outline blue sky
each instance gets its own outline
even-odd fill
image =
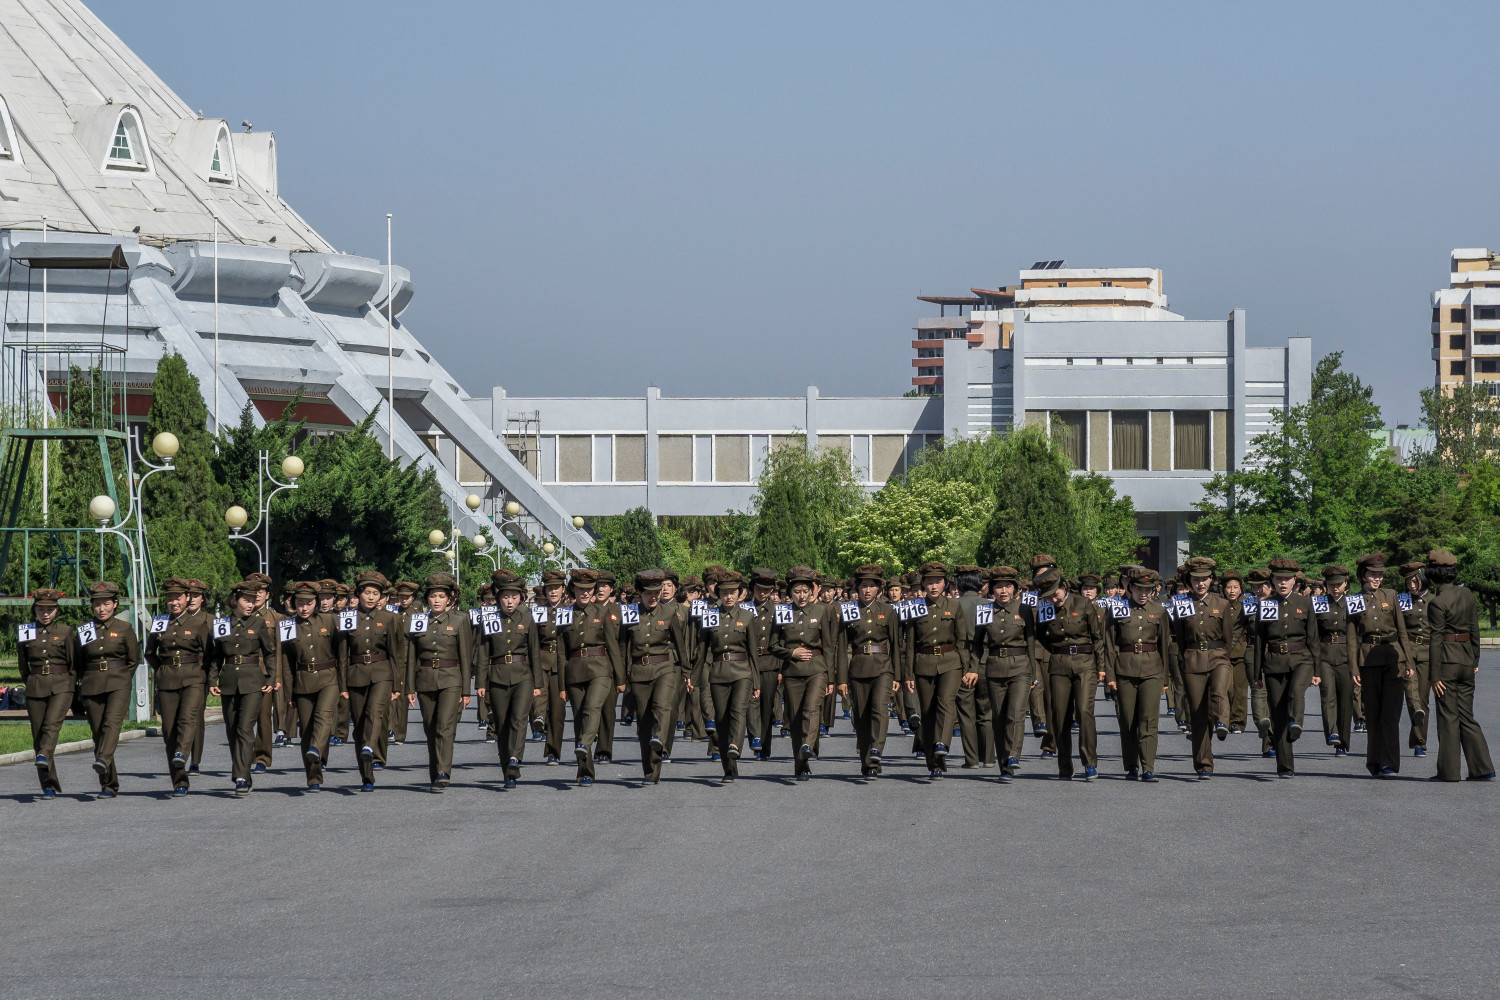
[[[1172,308],[1195,319],[1247,308],[1252,346],[1307,334],[1372,384],[1390,422],[1417,420],[1417,390],[1431,381],[1428,293],[1444,284],[1453,246],[1500,246],[1495,57],[1500,4],[810,4],[354,3],[158,4],[97,0],[90,7],[196,109],[278,133],[281,195],[340,249],[383,258],[385,212],[395,213],[396,261],[414,270],[418,290],[406,321],[475,395],[498,383],[514,394],[638,394],[651,383],[670,395],[794,392],[814,383],[826,394],[898,394],[910,386],[910,326],[929,310],[914,297],[1015,282],[1017,269],[1039,258],[1064,258],[1074,266],[1161,266]]]

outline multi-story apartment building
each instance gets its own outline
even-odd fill
[[[1485,248],[1459,248],[1451,252],[1450,287],[1432,292],[1432,359],[1435,365],[1435,386],[1439,388],[1468,384],[1485,384],[1492,395],[1500,395],[1500,254]]]

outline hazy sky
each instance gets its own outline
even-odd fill
[[[412,268],[418,288],[406,322],[475,395],[498,383],[514,394],[638,394],[651,382],[670,395],[798,392],[810,382],[827,394],[898,394],[909,387],[913,321],[931,311],[914,297],[1016,282],[1016,270],[1039,258],[1064,258],[1073,266],[1160,266],[1172,307],[1190,318],[1218,318],[1245,306],[1252,346],[1310,334],[1317,355],[1336,350],[1374,388],[1390,422],[1416,420],[1418,388],[1431,382],[1429,292],[1444,285],[1452,247],[1500,245],[1496,58],[1500,4],[1257,4],[403,3],[256,0],[253,5],[95,0],[91,7],[195,109],[278,133],[281,195],[341,250],[384,257],[384,213],[395,213],[396,262]]]

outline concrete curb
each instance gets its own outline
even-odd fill
[[[1500,647],[1500,637],[1480,637],[1480,644],[1482,648],[1496,647]]]
[[[94,743],[91,739],[59,744],[54,751],[54,756],[63,754],[81,752],[94,749]],[[0,756],[0,766],[26,762],[34,760],[36,755],[35,750],[28,750]],[[120,743],[150,736],[159,738],[161,734],[160,728],[152,728],[133,730],[122,733],[119,738]],[[204,724],[222,721],[222,711],[218,709],[210,709],[205,715]]]

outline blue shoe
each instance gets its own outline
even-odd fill
[[[246,779],[236,779],[234,783],[234,795],[246,795],[250,793],[250,788]]]
[[[374,784],[370,782],[366,782],[361,785],[361,791],[366,792],[373,792],[375,788]]]
[[[913,734],[912,730],[908,726],[904,725],[900,728],[903,736],[912,736]]]
[[[1229,734],[1229,728],[1223,723],[1221,722],[1215,725],[1215,737],[1221,741],[1225,740]]]
[[[1277,778],[1287,779],[1291,779],[1295,777],[1295,771],[1282,771],[1277,773]]]
[[[1330,746],[1335,746],[1341,742],[1339,734],[1335,732],[1329,734],[1326,738],[1326,744]]]
[[[1158,781],[1152,770],[1146,770],[1141,773],[1140,781],[1148,783],[1154,783]]]
[[[1382,766],[1378,772],[1378,776],[1384,777],[1397,775],[1397,773],[1395,769],[1389,766]]]
[[[1139,772],[1137,768],[1132,768],[1127,771],[1125,776],[1127,780],[1139,780]]]
[[[1071,725],[1071,731],[1076,732],[1080,731],[1080,724],[1077,722],[1073,722]]]
[[[1042,759],[1048,759],[1057,757],[1055,751],[1049,750],[1042,750],[1040,755]]]
[[[185,797],[188,793],[188,787],[184,785],[179,785],[173,788],[171,795],[174,797]]]
[[[199,773],[199,766],[196,762],[190,766],[188,770],[189,774],[195,774]]]
[[[332,746],[339,746],[344,744],[344,739],[338,736],[334,736],[330,738],[329,743]]]
[[[591,754],[590,748],[584,744],[580,743],[575,746],[575,757],[582,761],[590,758]]]
[[[1334,752],[1336,757],[1341,757],[1348,756],[1348,750],[1342,747],[1337,747]]]
[[[311,784],[308,784],[306,790],[314,793],[321,791],[321,784],[315,783]]]
[[[722,760],[721,755],[717,752],[711,753],[710,760],[712,761],[719,762]]]
[[[305,764],[318,764],[321,760],[321,756],[319,752],[316,748],[309,748],[304,752],[303,756]]]
[[[117,792],[112,789],[102,789],[98,794],[98,798],[112,798],[117,797]]]
[[[1015,756],[1011,756],[1006,759],[1004,766],[1005,770],[1012,773],[1019,768],[1019,759]]]
[[[587,787],[593,785],[593,777],[585,776],[580,778],[578,783],[580,786]]]
[[[942,779],[946,773],[940,769],[932,769],[930,772],[930,778],[934,780]]]
[[[879,763],[882,758],[881,752],[879,748],[872,747],[868,752],[867,756],[869,761],[873,763]]]
[[[956,727],[953,730],[952,735],[955,737],[961,737],[961,732],[960,728]]]
[[[684,730],[686,724],[680,720],[676,722],[676,730],[680,732]]]
[[[649,742],[650,747],[655,751],[660,752],[664,750],[664,742],[659,735],[651,735]]]
[[[50,787],[42,790],[41,797],[44,799],[55,799],[57,795],[56,791]]]
[[[1176,712],[1175,708],[1167,707],[1166,714],[1170,716],[1175,716]]]
[[[750,748],[752,752],[759,753],[763,748],[763,744],[761,739],[757,737],[752,737],[750,741]]]
[[[1428,755],[1425,746],[1419,746],[1413,749],[1413,755],[1417,757],[1422,757]]]
[[[1199,780],[1210,780],[1212,777],[1212,771],[1205,769],[1199,771],[1197,776]]]
[[[948,753],[948,747],[942,743],[935,743],[933,750],[933,756],[940,760],[945,760]]]
[[[555,766],[560,763],[558,758],[553,755],[547,755],[543,763],[548,766]]]
[[[517,780],[513,778],[508,778],[504,784],[504,788],[509,789],[513,789],[517,787]]]
[[[1034,735],[1039,736],[1048,732],[1048,728],[1046,722],[1037,722],[1034,728]]]
[[[35,758],[35,768],[40,771],[45,771],[49,770],[49,762],[47,757],[42,754],[37,754]]]
[[[257,762],[252,767],[252,773],[266,773],[267,771],[266,764]]]
[[[1097,776],[1097,768],[1090,766],[1085,766],[1083,773],[1084,780],[1091,781]]]
[[[172,756],[169,766],[171,770],[175,771],[182,770],[186,770],[187,766],[187,761],[185,755],[181,753],[177,753]]]
[[[819,735],[828,735],[829,731],[827,726],[819,725]]]
[[[1496,779],[1496,772],[1493,771],[1485,774],[1475,775],[1471,775],[1465,780],[1476,781],[1490,781]]]
[[[372,747],[368,746],[362,746],[359,751],[359,758],[365,760],[372,760],[374,757],[374,752]]]
[[[378,771],[384,769],[384,764],[377,760],[372,763],[372,770]]]
[[[851,719],[851,715],[850,711],[846,709],[843,712],[841,717],[846,720]]]
[[[707,733],[716,733],[716,722],[713,720],[708,720],[705,724],[705,729]]]
[[[97,758],[94,761],[92,766],[94,771],[98,774],[103,775],[108,772],[108,764],[101,759]]]
[[[1363,733],[1368,731],[1366,724],[1362,722],[1356,722],[1353,727],[1353,731],[1356,733]]]
[[[805,758],[811,756],[812,752],[810,744],[803,744],[800,749],[801,756]]]

